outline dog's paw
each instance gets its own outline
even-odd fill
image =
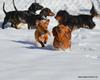
[[[44,44],[48,43],[46,42],[48,41],[44,41]]]

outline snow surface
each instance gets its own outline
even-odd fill
[[[35,30],[20,29],[18,30],[14,29],[14,28],[0,29],[0,80],[100,80],[100,18],[94,18],[94,22],[96,23],[96,27],[92,30],[86,29],[79,29],[73,32],[72,35],[72,48],[70,52],[64,51],[58,51],[53,48],[52,44],[53,40],[53,35],[49,36],[49,39],[47,44],[45,48],[41,48],[39,47],[40,45],[35,41],[34,36],[34,32]],[[59,6],[61,2],[64,4],[68,2],[65,1],[67,1],[75,6],[75,4],[77,4],[77,1],[81,2],[82,0],[75,0],[75,2],[71,3],[74,0],[65,0],[62,2],[62,0],[58,0],[57,2],[58,2],[56,5],[56,0],[52,0],[55,2],[53,3],[52,1],[51,5],[49,4],[51,0],[48,0],[46,3],[46,0],[40,0],[41,3],[41,4],[45,4],[47,6],[52,8],[55,12],[57,11],[56,8],[60,9],[61,7]],[[49,27],[50,32],[52,29],[57,23],[54,18],[54,17],[51,18],[51,21]],[[85,3],[80,3],[84,5],[86,3],[91,9],[91,2],[90,5],[88,4],[90,0],[84,0],[84,1]],[[9,4],[10,1],[6,0],[4,1]],[[77,5],[81,8],[83,9],[82,5]],[[66,7],[62,5],[62,9],[66,8]],[[85,76],[89,78],[79,78]],[[1,25],[3,17],[1,16]],[[97,2],[94,0],[93,0],[95,4]],[[6,7],[9,9],[10,11],[10,7]],[[15,0],[18,2],[20,0]],[[32,2],[29,0],[30,4]],[[24,0],[23,0],[20,1],[24,2]],[[88,8],[85,5],[86,9]],[[26,1],[28,2],[28,0],[25,0]],[[0,1],[1,3],[2,1],[0,0]],[[72,13],[74,11],[73,9]],[[4,17],[4,12],[3,15]],[[55,3],[55,7],[54,5]]]

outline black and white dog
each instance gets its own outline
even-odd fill
[[[72,30],[76,28],[84,28],[93,29],[95,26],[95,24],[93,20],[94,17],[99,15],[96,10],[93,3],[92,2],[92,7],[90,11],[91,15],[81,14],[76,16],[74,15],[70,15],[66,10],[62,10],[58,11],[58,12],[55,17],[59,22],[61,24],[68,25],[71,29]]]
[[[36,14],[37,9],[38,10],[40,10],[44,7],[38,3],[32,3],[32,5],[27,9],[29,10],[19,11],[18,11],[14,3],[14,0],[13,0],[13,4],[15,9],[15,11],[6,12],[5,8],[4,7],[5,7],[5,3],[3,3],[3,12],[4,10],[5,16],[4,21],[2,25],[2,29],[6,28],[5,27],[5,25],[8,21],[9,22],[11,23],[11,27],[13,27],[17,29],[17,25],[22,21],[19,19],[23,18],[27,18],[32,14]],[[23,20],[23,22],[24,22],[24,21]]]

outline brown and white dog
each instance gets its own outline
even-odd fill
[[[40,43],[42,47],[45,47],[45,43],[46,44],[48,39],[48,35],[50,35],[50,34],[48,30],[48,27],[50,20],[48,19],[44,20],[37,21],[36,26],[35,37],[36,41]]]
[[[54,48],[63,50],[70,49],[71,49],[71,29],[67,26],[60,24],[58,26],[54,27],[52,31],[54,38],[53,44]]]

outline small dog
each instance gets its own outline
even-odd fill
[[[8,21],[9,22],[11,23],[11,27],[13,27],[17,29],[17,24],[18,26],[21,22],[21,20],[19,19],[24,18],[26,19],[32,14],[37,14],[35,12],[38,10],[40,10],[44,7],[37,3],[32,3],[32,4],[29,8],[28,10],[20,11],[18,11],[14,3],[14,0],[13,0],[13,4],[15,9],[15,11],[6,12],[5,8],[4,7],[5,7],[5,3],[3,3],[3,9],[4,12],[6,16],[5,15],[4,21],[2,25],[2,29],[6,28],[5,27],[5,23],[6,25]],[[24,20],[23,22],[25,22]],[[20,17],[21,15],[21,18]]]
[[[95,22],[94,24],[93,17],[100,15],[96,12],[96,11],[92,2],[92,9],[90,11],[91,15],[81,14],[76,16],[74,15],[70,15],[67,11],[63,10],[58,11],[55,18],[58,19],[60,23],[66,26],[67,24],[71,30],[75,29],[76,28],[82,28],[93,29],[95,26]]]
[[[59,49],[65,50],[66,49],[71,49],[71,29],[67,26],[60,24],[58,26],[54,27],[52,31],[54,38],[53,44],[54,48]]]
[[[47,20],[43,20],[37,21],[36,27],[35,36],[36,41],[40,43],[42,47],[45,47],[45,43],[46,44],[48,39],[48,35],[50,35],[50,34],[48,30],[48,26],[50,21],[48,18]]]

